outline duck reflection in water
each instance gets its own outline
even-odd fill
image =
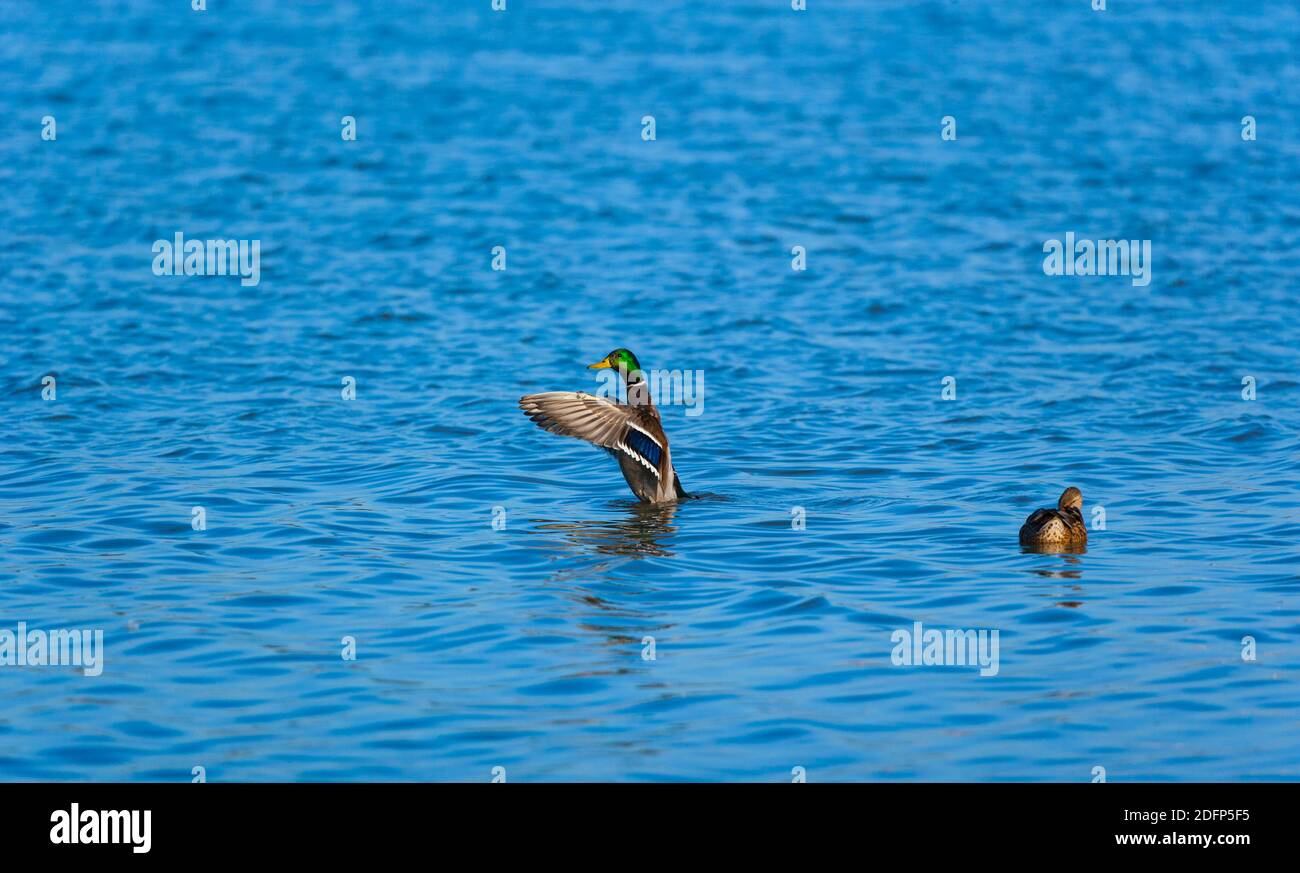
[[[1022,553],[1061,554],[1065,569],[1048,569],[1038,568],[1028,571],[1036,575],[1050,579],[1073,580],[1081,580],[1083,563],[1077,556],[1087,551],[1085,547],[1053,547],[1040,545],[1022,547]],[[1077,608],[1083,605],[1082,595],[1084,588],[1077,584],[1065,585],[1065,589],[1077,599],[1057,600],[1054,605],[1069,608]]]
[[[1066,563],[1077,565],[1082,564],[1075,556],[1084,555],[1087,551],[1086,545],[1053,544],[1038,544],[1034,545],[1021,545],[1021,554],[1034,554],[1057,555],[1065,556]]]
[[[538,532],[559,533],[579,552],[636,557],[671,557],[675,554],[668,547],[678,530],[673,521],[678,507],[678,503],[651,504],[629,501],[617,501],[614,505],[621,515],[617,518],[576,522],[549,522],[539,519],[534,527]]]

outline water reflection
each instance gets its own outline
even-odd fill
[[[1077,556],[1085,552],[1087,548],[1081,547],[1067,548],[1043,546],[1022,546],[1022,553],[1060,554],[1067,569],[1049,569],[1037,568],[1029,570],[1032,574],[1051,579],[1078,580],[1082,578],[1082,562]],[[1054,605],[1067,608],[1078,608],[1084,603],[1081,599],[1057,600]],[[1083,590],[1081,585],[1072,584],[1064,587],[1068,591],[1081,594]]]
[[[1085,554],[1087,550],[1086,545],[1072,544],[1041,544],[1035,545],[1021,544],[1021,553],[1078,555]]]
[[[1050,569],[1038,567],[1027,570],[1032,574],[1054,579],[1069,579],[1076,580],[1082,578],[1082,563],[1077,556],[1082,550],[1063,551],[1059,550],[1050,550],[1044,547],[1022,547],[1022,553],[1056,554],[1062,555],[1062,562],[1066,569]]]
[[[673,521],[678,508],[676,503],[654,505],[631,501],[618,501],[624,514],[614,519],[573,522],[550,522],[538,519],[534,526],[535,530],[550,533],[559,532],[578,554],[600,554],[639,557],[671,557],[675,554],[668,546],[678,531]]]

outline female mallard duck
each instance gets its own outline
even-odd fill
[[[660,417],[651,400],[649,388],[635,355],[620,347],[600,361],[589,365],[590,369],[617,369],[626,385],[627,404],[581,392],[548,392],[524,396],[518,404],[537,425],[551,432],[584,440],[606,450],[617,458],[623,474],[632,491],[640,500],[651,503],[671,502],[686,496],[672,465],[668,440],[661,426]]]
[[[1024,545],[1064,545],[1077,546],[1086,544],[1087,533],[1081,512],[1083,502],[1081,492],[1076,486],[1067,488],[1059,498],[1057,509],[1039,509],[1032,513],[1019,531],[1019,542]]]

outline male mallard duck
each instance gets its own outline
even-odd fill
[[[640,500],[652,503],[671,502],[686,496],[672,465],[668,440],[661,426],[660,417],[651,400],[649,388],[636,357],[628,349],[618,348],[599,361],[589,365],[589,369],[618,369],[626,386],[627,404],[581,392],[548,392],[524,396],[518,403],[524,412],[541,427],[551,432],[584,440],[606,450],[617,458],[625,479],[633,492]]]
[[[1087,533],[1081,512],[1083,502],[1081,492],[1077,487],[1070,486],[1059,497],[1057,509],[1039,509],[1032,513],[1019,531],[1019,542],[1024,545],[1085,545],[1087,540]]]

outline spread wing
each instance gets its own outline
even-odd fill
[[[616,403],[608,399],[579,392],[547,392],[522,397],[518,405],[532,420],[547,431],[583,440],[617,454],[622,454],[632,458],[653,472],[656,477],[660,476],[660,464],[666,450],[667,440],[656,418],[643,408]]]

